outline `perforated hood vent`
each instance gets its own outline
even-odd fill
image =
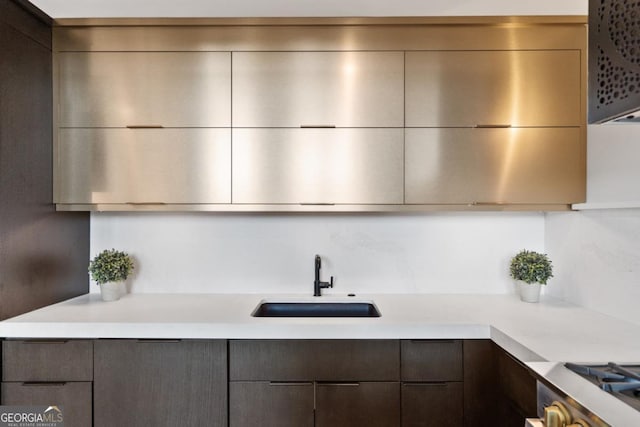
[[[632,123],[640,123],[640,0],[589,0],[589,123],[621,122]]]

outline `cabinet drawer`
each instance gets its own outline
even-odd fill
[[[58,158],[56,173],[58,192],[57,203],[78,203],[82,204],[115,203],[229,203],[231,196],[231,145],[229,129],[61,129],[59,133]]]
[[[529,51],[446,51],[406,52],[406,127],[471,127],[479,125],[545,126],[579,126],[584,120],[581,114],[581,72],[580,50],[533,50]]]
[[[444,427],[463,427],[463,385],[459,381],[451,383],[407,383],[402,385],[402,427],[427,427],[431,426]]]
[[[357,382],[355,383],[338,383],[332,384],[318,383],[316,389],[316,427],[350,427],[355,426],[382,427],[397,426],[400,422],[400,382]]]
[[[122,127],[134,125],[161,125],[165,127],[229,127],[231,123],[231,54],[227,52],[62,52],[57,55],[59,65],[60,111],[59,126],[64,127]]]
[[[43,383],[21,383],[3,382],[1,390],[1,404],[15,406],[57,406],[61,408],[65,427],[86,427],[92,425],[92,382]]]
[[[46,341],[27,340],[23,341],[4,340],[3,344],[2,367],[3,381],[33,381],[37,382],[52,381],[92,381],[93,375],[93,344],[90,340]]]
[[[355,204],[397,204],[403,202],[403,131],[399,129],[233,129],[233,203],[269,204],[273,203],[292,204],[316,203]]]
[[[401,343],[401,359],[402,381],[416,381],[433,382],[456,381],[463,381],[462,345],[462,341],[458,340],[445,341],[435,340],[403,340]]]
[[[482,203],[567,204],[583,201],[585,194],[585,151],[580,128],[513,128],[509,129],[407,129],[405,135],[406,141],[405,194],[407,204],[434,203],[457,204]]]
[[[234,340],[229,343],[230,380],[235,381],[243,380],[286,381],[397,381],[399,377],[399,342],[395,340]]]
[[[310,382],[286,383],[260,382],[229,382],[229,411],[230,427],[314,427],[314,384]]]
[[[403,127],[404,61],[403,52],[233,52],[233,127],[298,127],[308,125],[328,125],[338,127]]]

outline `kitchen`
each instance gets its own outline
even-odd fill
[[[16,302],[50,298],[45,305],[90,291],[90,295],[81,300],[92,306],[89,312],[77,315],[96,319],[89,329],[69,312],[59,313],[68,320],[46,323],[46,312],[34,313],[31,321],[3,323],[3,337],[61,338],[246,339],[291,338],[415,339],[490,338],[534,370],[550,369],[549,375],[556,375],[554,362],[637,362],[640,353],[632,340],[639,323],[634,315],[639,251],[634,238],[638,233],[637,207],[640,197],[634,160],[640,149],[633,145],[640,131],[633,125],[589,125],[587,129],[587,170],[586,203],[573,213],[534,210],[497,212],[486,207],[470,211],[319,213],[150,212],[56,212],[46,217],[69,228],[63,232],[55,225],[54,236],[42,240],[37,220],[19,229],[26,237],[54,247],[48,248],[57,258],[44,257],[37,271],[57,278],[61,283],[51,285],[39,278],[55,294],[36,297],[37,279]],[[586,16],[587,2],[539,2],[533,6],[496,1],[472,5],[461,2],[382,4],[352,2],[317,11],[313,6],[274,4],[264,11],[261,6],[238,3],[212,12],[182,11],[189,16],[223,17],[374,16]],[[313,293],[313,258],[318,253],[322,258],[322,280],[335,276],[334,288],[323,290],[324,297],[344,297],[348,292],[374,300],[383,315],[373,328],[370,319],[345,322],[328,320],[286,322],[288,332],[280,334],[273,331],[274,319],[253,319],[248,316],[260,299],[284,295],[306,297]],[[90,256],[110,247],[125,250],[135,256],[136,268],[128,296],[110,306],[99,304],[98,287],[89,283],[85,268]],[[508,260],[523,247],[548,253],[554,264],[554,275],[539,306],[523,306],[517,302],[508,273]],[[72,9],[50,12],[45,1],[36,4],[55,18],[118,16],[112,11]],[[60,270],[55,246],[70,248],[77,244],[83,247],[64,253],[73,261],[73,273]],[[560,325],[575,335],[550,344],[542,338]],[[600,347],[594,351],[592,339],[584,336],[586,330],[597,330]],[[146,17],[144,9],[119,12],[124,17]],[[136,316],[139,309],[159,322],[155,326]],[[159,312],[151,310],[148,298],[155,299]],[[128,324],[125,328],[114,327],[113,322]],[[154,16],[163,15],[162,9],[154,9]],[[482,425],[468,419],[465,425]],[[618,334],[602,336],[609,329]],[[312,210],[332,209],[320,206]]]

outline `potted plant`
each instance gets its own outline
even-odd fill
[[[133,262],[130,256],[124,252],[113,249],[102,251],[95,257],[90,262],[88,270],[93,280],[100,286],[103,301],[114,301],[120,298],[120,291],[123,287],[123,284],[133,270]]]
[[[552,264],[547,255],[531,251],[523,250],[512,258],[510,266],[510,274],[517,282],[520,294],[521,300],[528,302],[538,302],[541,288],[541,285],[546,285],[549,278],[553,277],[552,270]]]

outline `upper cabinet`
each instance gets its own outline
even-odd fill
[[[565,210],[586,197],[586,17],[445,17],[425,18],[326,19],[187,21],[177,26],[158,21],[113,25],[54,27],[54,63],[55,76],[54,199],[59,210],[150,210],[340,212],[450,210]]]
[[[233,52],[233,127],[403,127],[404,65],[403,52]]]
[[[227,52],[63,52],[58,55],[59,89],[59,127],[229,127],[231,123],[231,54]]]
[[[581,59],[579,50],[512,50],[508,51],[438,51],[406,52],[406,127],[483,127],[580,126],[584,119],[581,115]]]

